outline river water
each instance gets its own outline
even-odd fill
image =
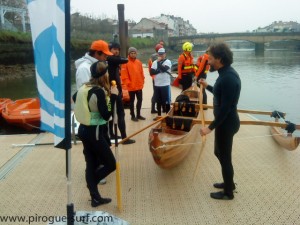
[[[239,104],[239,108],[258,110],[271,111],[275,110],[282,111],[287,113],[286,119],[296,124],[300,124],[300,106],[299,102],[300,96],[300,52],[288,50],[266,50],[263,55],[256,55],[254,50],[244,49],[246,50],[237,50],[233,49],[234,55],[234,61],[233,66],[240,75],[242,82],[242,90]],[[34,76],[22,79],[2,82],[0,84],[0,97],[8,97],[14,100],[17,99],[37,96],[36,82]],[[217,77],[217,72],[212,73],[208,73],[208,82],[212,85]],[[72,71],[72,90],[75,90],[74,79],[74,71]],[[168,55],[169,59],[176,59],[178,54]],[[268,116],[262,117],[255,116],[260,119],[267,120],[271,120]],[[199,55],[203,54],[203,52],[194,52],[195,59]],[[147,60],[146,56],[141,58],[142,62],[146,64]]]

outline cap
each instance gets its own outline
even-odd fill
[[[120,49],[121,48],[119,43],[115,42],[113,42],[109,44],[109,49],[115,48]]]
[[[161,55],[165,54],[166,52],[164,48],[160,48],[158,51],[158,54]]]
[[[113,55],[109,50],[109,48],[108,43],[102,40],[96,40],[98,41],[94,41],[91,45],[90,49],[92,50],[101,51],[105,54],[108,55]]]
[[[90,68],[90,71],[93,78],[98,78],[106,74],[107,70],[108,70],[105,61],[98,61],[94,63],[93,63]]]
[[[130,47],[128,50],[128,54],[130,54],[132,52],[137,52],[137,49],[134,47]]]

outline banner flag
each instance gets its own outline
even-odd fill
[[[28,9],[30,18],[35,65],[37,85],[41,106],[41,130],[48,131],[54,134],[54,143],[55,147],[67,149],[65,137],[66,138],[66,96],[66,72],[66,65],[65,47],[66,43],[65,12],[65,0],[27,0]],[[67,129],[68,133],[71,129]]]

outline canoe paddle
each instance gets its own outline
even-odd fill
[[[121,183],[120,164],[119,159],[118,142],[117,129],[118,131],[117,122],[117,109],[116,100],[114,104],[113,121],[114,125],[115,141],[115,149],[116,167],[116,188],[117,202],[117,206],[120,212],[122,211],[122,198]],[[116,85],[116,81],[113,80],[112,82],[111,80],[111,84],[114,88]]]
[[[200,105],[201,120],[201,124],[203,128],[205,125],[205,118],[203,106],[203,86],[201,83],[200,88],[199,96],[200,102],[199,107]],[[201,157],[206,143],[206,135],[205,135],[201,136],[202,141],[201,146],[201,147],[195,169],[193,178],[195,181],[195,177],[197,173],[200,162]]]

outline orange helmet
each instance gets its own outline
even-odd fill
[[[162,46],[164,45],[159,44],[158,43],[155,47],[156,52],[158,52],[159,49],[164,47]]]

